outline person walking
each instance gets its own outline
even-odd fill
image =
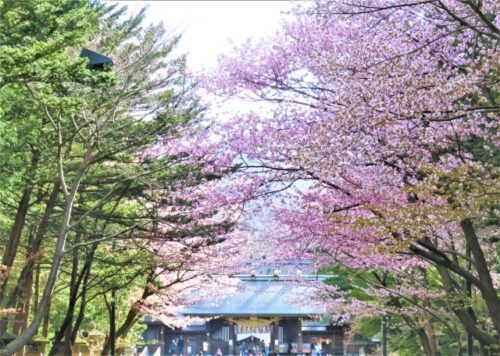
[[[270,354],[270,346],[268,342],[266,341],[265,340],[263,351],[264,356],[269,356]]]
[[[184,341],[183,336],[180,336],[177,342],[177,351],[179,356],[182,356],[184,351]]]
[[[172,339],[172,340],[169,346],[169,355],[176,355],[177,351],[177,343],[176,339]]]

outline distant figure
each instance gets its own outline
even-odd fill
[[[177,345],[178,355],[182,356],[183,355],[184,347],[184,340],[182,336],[180,336],[178,340]]]
[[[277,267],[276,268],[273,273],[273,275],[275,279],[279,279],[279,278],[281,274],[281,270],[279,266]]]
[[[316,345],[313,341],[313,343],[311,343],[311,356],[318,356],[318,354],[316,350]]]
[[[270,354],[270,346],[268,342],[266,341],[264,344],[263,353],[265,356],[269,356]]]
[[[203,351],[203,355],[208,355],[208,351],[209,345],[207,341],[205,341],[202,343]]]
[[[176,355],[177,351],[177,344],[176,339],[173,339],[170,344],[169,347],[169,355]]]
[[[219,348],[217,348],[216,353],[215,355],[218,356],[223,356],[222,350]]]

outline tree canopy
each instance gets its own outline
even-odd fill
[[[142,314],[152,314],[171,324],[174,312],[200,299],[194,291],[203,285],[205,297],[221,295],[234,285],[227,277],[256,253],[239,213],[249,212],[267,228],[257,239],[259,252],[277,260],[307,260],[335,276],[320,284],[318,298],[329,306],[331,323],[342,323],[357,317],[351,329],[371,337],[387,318],[396,334],[391,345],[410,355],[423,348],[425,355],[462,352],[466,333],[475,339],[484,354],[500,351],[498,200],[500,151],[498,145],[498,74],[499,9],[495,1],[325,0],[298,2],[277,35],[236,47],[233,52],[221,56],[218,67],[195,78],[186,70],[186,57],[174,51],[181,37],[169,35],[162,24],[147,24],[144,9],[131,17],[124,6],[96,1],[50,0],[26,1],[0,0],[0,336],[10,331],[16,339],[0,348],[0,355],[14,354],[38,334],[52,339],[50,354],[68,353],[80,332],[97,321],[107,330],[113,323],[115,303],[120,311],[116,337],[129,338]],[[226,99],[241,99],[265,104],[209,122],[199,96],[208,92]],[[111,63],[91,67],[82,47],[113,59]],[[109,332],[102,352],[108,353],[113,343]]]
[[[279,246],[283,256],[310,259],[323,266],[336,266],[366,273],[359,288],[367,298],[360,298],[360,294],[325,286],[325,295],[332,295],[331,308],[353,315],[399,314],[417,336],[427,355],[438,354],[434,324],[452,331],[454,323],[478,340],[484,349],[497,349],[499,344],[498,249],[491,228],[498,225],[498,71],[497,52],[499,36],[497,8],[494,1],[352,1],[348,3],[319,0],[296,5],[293,16],[274,37],[235,48],[234,53],[222,56],[218,69],[201,77],[205,87],[216,94],[228,98],[267,102],[266,110],[242,112],[216,128],[217,142],[191,151],[215,163],[213,168],[235,167],[233,178],[216,192],[221,204],[235,204],[258,199],[268,212],[272,205],[274,218],[284,230],[268,237]]]
[[[196,130],[203,111],[194,92],[195,82],[186,72],[185,57],[171,54],[179,39],[168,35],[162,25],[147,25],[144,20],[144,10],[133,16],[126,15],[126,7],[82,1],[46,1],[38,2],[1,1],[0,102],[0,136],[5,138],[2,142],[1,208],[3,253],[0,292],[3,318],[0,322],[0,335],[9,330],[17,337],[0,351],[8,356],[26,345],[39,331],[46,337],[50,334],[54,337],[50,354],[69,352],[79,332],[97,315],[112,311],[101,306],[108,305],[113,291],[120,290],[124,318],[120,320],[117,336],[124,338],[144,312],[168,316],[193,298],[186,292],[204,283],[210,291],[210,285],[230,285],[212,276],[223,261],[224,252],[218,245],[232,225],[231,220],[220,215],[214,207],[203,205],[202,185],[220,177],[203,171],[203,166],[186,166],[188,156],[171,152],[166,148],[169,141],[186,137]],[[79,55],[84,47],[111,58],[113,62],[98,68],[88,65],[88,59]],[[110,349],[109,338],[104,348]]]

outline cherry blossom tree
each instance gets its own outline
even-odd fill
[[[187,157],[160,147],[171,141],[186,139],[201,119],[202,108],[194,91],[195,84],[186,71],[185,56],[172,53],[180,37],[168,35],[163,25],[145,25],[145,9],[130,17],[125,15],[126,6],[100,4],[89,1],[71,2],[48,1],[42,5],[3,3],[9,21],[0,30],[16,32],[4,47],[10,49],[0,60],[10,63],[39,61],[34,72],[25,65],[11,66],[13,77],[2,83],[1,102],[10,104],[0,109],[1,119],[2,137],[12,136],[20,140],[8,150],[24,157],[14,161],[6,172],[17,171],[15,179],[9,174],[1,176],[2,197],[6,191],[17,203],[17,190],[23,191],[18,210],[9,201],[2,209],[2,220],[12,225],[12,233],[7,237],[0,277],[2,302],[0,334],[9,329],[17,338],[0,348],[0,355],[11,355],[22,349],[35,336],[43,324],[43,334],[48,335],[49,317],[57,318],[51,354],[69,353],[86,316],[93,312],[89,304],[116,292],[142,285],[144,298],[159,293],[179,294],[170,303],[181,303],[183,291],[193,286],[188,281],[208,279],[208,273],[216,273],[217,259],[213,258],[216,245],[223,242],[231,223],[216,206],[203,202],[203,189],[197,187],[218,177],[200,172],[202,166],[186,167]],[[87,59],[78,57],[82,44],[112,59],[113,63],[91,66]],[[138,317],[138,307],[129,314],[118,331],[123,334]],[[47,16],[58,19],[56,28],[43,26]],[[28,49],[14,39],[30,37]],[[43,32],[40,38],[26,35],[38,29]],[[109,308],[110,326],[115,324],[113,308]],[[12,52],[12,42],[24,49]],[[12,311],[12,317],[4,318],[5,311]],[[86,32],[64,31],[69,28]]]
[[[494,1],[394,1],[360,0],[345,2],[317,0],[311,3],[298,3],[292,18],[275,37],[254,44],[249,42],[230,55],[221,57],[218,69],[201,79],[207,89],[225,98],[267,102],[264,110],[235,113],[233,119],[214,126],[211,140],[200,138],[201,144],[189,148],[217,169],[233,168],[233,179],[213,187],[212,199],[226,206],[239,205],[253,199],[272,211],[283,231],[273,231],[269,239],[281,246],[278,251],[285,257],[311,258],[321,266],[336,264],[370,272],[378,283],[372,292],[384,298],[384,308],[395,307],[417,316],[423,309],[427,321],[436,318],[428,307],[430,299],[443,300],[466,331],[485,347],[498,348],[500,328],[500,302],[495,288],[496,256],[494,237],[480,233],[486,226],[498,223],[498,55],[498,7]],[[426,333],[421,320],[409,319],[408,324],[414,323],[426,354],[436,354],[435,338]],[[426,281],[429,271],[436,271],[441,291],[431,291]],[[350,311],[355,314],[374,306],[349,299]],[[480,302],[474,305],[465,291],[469,285]],[[401,304],[401,299],[418,298],[413,308]]]

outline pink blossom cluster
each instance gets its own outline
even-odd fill
[[[423,296],[426,292],[412,282],[412,270],[428,266],[426,261],[409,253],[408,248],[418,239],[431,238],[442,248],[463,248],[463,240],[457,224],[464,215],[481,216],[474,202],[480,196],[472,194],[464,198],[466,209],[455,209],[438,189],[444,177],[491,169],[484,162],[480,162],[462,146],[472,138],[498,145],[498,119],[484,89],[494,84],[498,65],[493,36],[469,6],[457,1],[419,2],[400,0],[360,0],[345,2],[318,0],[297,5],[294,19],[284,24],[281,33],[255,44],[249,42],[235,49],[230,55],[221,56],[218,70],[200,78],[205,88],[221,97],[267,102],[271,109],[234,114],[233,119],[215,125],[193,146],[184,148],[212,166],[213,172],[232,171],[222,182],[210,187],[209,206],[250,207],[257,214],[261,211],[275,219],[280,229],[271,231],[266,239],[282,257],[310,259],[324,266],[338,263],[351,268],[370,271],[381,270],[399,275],[404,286],[404,294]],[[491,2],[484,2],[483,13],[499,11]],[[467,26],[454,18],[469,20]]]

